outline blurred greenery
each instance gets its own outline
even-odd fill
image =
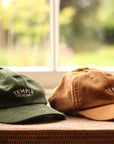
[[[113,19],[114,13],[114,0],[76,0],[78,1],[73,0],[69,1],[70,0],[61,0],[60,11],[60,20],[59,18],[60,24],[60,65],[96,65],[105,66],[107,65],[114,66],[114,17]],[[62,17],[69,20],[62,21],[61,22],[61,17]],[[62,48],[61,45],[64,43],[65,44]],[[68,17],[67,18],[67,13],[69,13]],[[63,51],[67,51],[66,53]],[[68,21],[67,23],[65,22]]]
[[[68,46],[73,48],[77,50],[77,45],[81,45],[81,43],[83,48],[83,44],[88,43],[86,44],[91,43],[93,46],[95,43],[99,43],[100,44],[105,42],[114,43],[114,17],[113,19],[114,11],[114,0],[95,0],[97,1],[89,0],[76,0],[78,1],[73,0],[70,2],[67,0],[61,0],[61,6],[62,4],[60,11],[60,41],[67,43]],[[61,16],[69,21],[70,18],[70,22],[66,24],[66,20],[61,22]],[[87,47],[86,50],[90,48],[88,47]],[[112,40],[107,40],[105,39],[110,39]],[[67,13],[69,13],[68,17],[67,14]],[[69,6],[70,4],[70,8]]]
[[[59,61],[61,66],[64,65],[108,65],[113,66],[114,64],[114,17],[113,19],[114,11],[114,0],[61,0],[60,7],[59,24],[60,22],[60,42],[59,47],[60,55],[60,59]],[[0,65],[23,66],[46,66],[50,64],[50,20],[50,5],[48,0],[29,0],[25,1],[21,0],[9,0],[10,4],[3,5],[2,0],[0,0]]]
[[[113,20],[114,12],[114,0],[102,0],[102,2],[101,0],[102,4],[99,8],[98,6],[98,11],[97,15],[98,19],[102,26],[103,27],[107,29],[114,29],[114,18]]]
[[[15,1],[11,1],[9,5],[6,7],[1,4],[0,7],[0,12],[1,10],[0,16],[0,20],[5,31],[6,30],[12,30],[13,28],[14,33],[18,35],[29,35],[33,37],[37,35],[41,35],[37,38],[42,39],[44,35],[44,30],[47,31],[49,30],[49,13],[50,9],[49,8],[49,4],[45,1],[47,0],[27,0],[27,2],[22,0],[13,0]]]
[[[49,61],[47,60],[48,58],[48,50],[44,48],[43,47],[43,51],[42,49],[38,49],[36,46],[33,50],[27,48],[21,49],[22,48],[17,48],[12,51],[11,49],[7,49],[4,51],[1,47],[0,50],[0,61],[1,65],[10,66],[45,66],[49,65]]]
[[[21,0],[10,0],[8,4],[8,1],[5,1],[7,3],[1,3],[4,2],[0,0],[0,34],[1,32],[0,39],[0,64],[3,65],[24,66],[34,65],[39,66],[45,66],[49,65],[49,48],[50,50],[49,42],[50,22],[49,24],[50,10],[50,6],[47,0],[29,0],[25,1]],[[42,58],[45,57],[45,59]]]
[[[89,66],[114,66],[114,47],[111,45],[104,45],[102,48],[98,49],[97,50],[93,52],[94,51],[88,51],[73,53],[72,56],[68,55],[68,53],[66,53],[60,57],[62,65],[63,63],[65,67],[66,66],[86,66],[84,65]]]

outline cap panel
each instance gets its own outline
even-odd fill
[[[109,95],[108,92],[106,95],[106,90],[110,88],[110,91],[114,86],[114,81],[112,76],[110,77],[109,75],[107,78],[106,73],[105,73],[101,71],[95,70],[93,70],[89,72],[84,75],[85,76],[80,77],[80,81],[79,85],[80,89],[80,96],[78,97],[81,97],[81,104],[79,109],[77,110],[81,110],[90,108],[97,107],[105,105],[114,103],[114,95],[113,95]],[[112,92],[112,94],[114,93],[113,92],[112,90],[110,93]]]
[[[73,92],[72,95],[75,108],[76,109],[78,109],[80,105],[79,91],[79,80],[78,76],[74,76],[73,78],[72,87],[73,91],[72,89]]]
[[[0,107],[8,107],[12,106],[25,105],[29,104],[38,103],[46,104],[47,102],[45,97],[45,93],[43,88],[42,88],[40,84],[31,79],[27,77],[12,71],[5,69],[1,69],[0,72]]]
[[[56,109],[60,111],[65,112],[70,111],[75,109],[73,100],[72,95],[72,73],[68,72],[70,73],[65,74],[62,78],[58,86],[59,87],[55,87],[57,88],[53,91],[52,92],[49,97],[48,99],[51,106]]]
[[[89,72],[89,68],[85,68],[87,67],[83,68],[79,68],[72,71],[73,75],[73,80],[72,84],[73,92],[72,96],[74,101],[75,109],[77,110],[78,108],[79,110],[82,104],[83,98],[80,93],[80,91],[82,91],[80,88],[80,82],[83,82],[83,80],[81,80],[81,76],[83,79],[84,75],[85,77],[85,78],[89,76],[86,76],[85,75]],[[83,88],[83,94],[85,90]]]

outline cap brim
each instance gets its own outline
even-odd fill
[[[109,104],[111,105],[107,105],[95,108],[85,110],[79,111],[77,112],[84,116],[91,119],[98,120],[113,120],[114,118],[114,104]]]
[[[29,122],[28,123],[32,121],[33,123],[35,119],[36,124],[38,122],[43,122],[61,120],[65,118],[65,115],[48,106],[44,104],[35,104],[33,105],[20,106],[16,107],[4,108],[0,109],[0,122],[3,123],[25,123]]]

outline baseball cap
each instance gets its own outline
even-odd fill
[[[34,122],[32,121],[39,122],[43,122],[61,120],[65,118],[65,115],[52,108],[47,105],[47,100],[45,96],[45,92],[43,88],[39,83],[28,77],[13,71],[7,69],[1,68],[0,69],[0,122],[3,123],[21,123]]]
[[[86,67],[82,67],[84,68],[79,68],[72,71],[66,73],[62,78],[59,84],[50,94],[49,99],[48,99],[51,106],[57,110],[61,112],[68,113],[73,113],[77,112],[83,116],[84,116],[91,119],[98,120],[113,120],[114,118],[114,72],[111,72],[97,69]]]

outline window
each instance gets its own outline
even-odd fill
[[[113,6],[114,0],[70,0],[72,1],[66,0],[28,0],[27,2],[22,0],[1,0],[0,10],[2,13],[0,12],[0,49],[0,64],[9,68],[20,72],[38,81],[46,88],[52,88],[56,86],[59,81],[61,77],[65,72],[80,66],[85,66],[98,67],[102,69],[114,70],[114,24],[113,15],[114,11]]]
[[[60,37],[60,41],[59,45],[60,57],[59,64],[61,67],[66,66],[97,66],[114,66],[114,21],[113,17],[114,13],[114,0],[70,0],[72,1],[66,0],[60,0],[60,11],[59,15]]]
[[[25,1],[21,0],[1,0],[0,7],[0,57],[1,57],[0,61],[1,65],[16,66],[49,66],[51,65],[50,60],[50,1],[48,0],[29,0]]]

